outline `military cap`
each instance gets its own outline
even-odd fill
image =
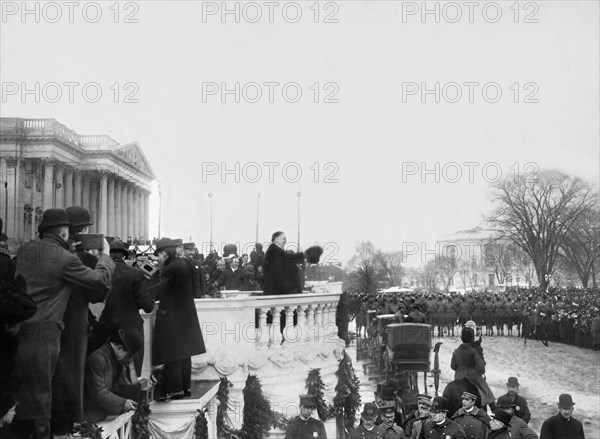
[[[432,397],[428,395],[423,394],[419,394],[417,397],[417,403],[419,404],[423,404],[428,406],[431,407],[432,403]]]
[[[449,410],[449,402],[446,398],[438,396],[434,398],[433,399],[431,409],[431,413],[448,412]]]
[[[182,246],[183,244],[183,240],[181,239],[173,239],[172,242],[173,246]]]
[[[188,249],[193,250],[195,247],[196,249],[196,244],[193,242],[186,242],[188,243],[184,243],[183,246],[184,249]]]
[[[384,401],[379,407],[380,412],[383,413],[395,412],[395,408],[396,406],[394,402],[390,401]]]
[[[462,399],[469,399],[476,400],[478,396],[470,392],[466,391],[464,391],[461,396]]]
[[[304,395],[299,395],[299,400],[300,406],[316,408],[317,406],[317,400],[315,395],[307,394],[302,394]]]
[[[364,405],[361,417],[369,419],[374,419],[377,417],[378,411],[376,404],[372,403],[366,403]]]

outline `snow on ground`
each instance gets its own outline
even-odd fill
[[[540,341],[530,340],[525,344],[515,337],[484,337],[482,344],[486,361],[486,380],[497,398],[506,392],[506,382],[509,376],[516,376],[520,383],[520,394],[527,400],[532,416],[530,426],[539,434],[543,421],[557,412],[558,396],[562,393],[570,393],[575,403],[574,417],[584,423],[586,439],[600,439],[600,352],[552,342],[546,348]],[[440,366],[441,372],[440,395],[447,383],[453,380],[454,372],[450,367],[451,354],[461,343],[459,336],[455,337],[434,338],[434,343],[439,341],[443,343],[440,350]],[[369,395],[369,399],[363,398],[363,402],[372,400],[372,393],[375,382],[368,382],[363,375],[361,382],[361,394]],[[356,362],[355,340],[351,348],[355,368],[362,368],[362,362]],[[428,384],[432,384],[433,380],[428,378]],[[433,389],[429,388],[429,394],[433,393]]]

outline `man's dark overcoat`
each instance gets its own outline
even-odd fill
[[[159,283],[149,289],[150,293],[160,302],[157,311],[154,332],[152,365],[160,365],[185,359],[195,355],[202,354],[206,352],[194,301],[193,275],[183,258],[169,257],[160,271]]]
[[[576,419],[572,417],[567,421],[560,413],[545,420],[541,428],[540,439],[584,439],[584,432],[582,423]]]
[[[455,372],[455,380],[459,380],[465,378],[478,388],[479,393],[482,405],[487,405],[496,400],[491,390],[482,376],[485,372],[485,363],[475,348],[469,343],[464,343],[454,350],[451,361],[451,367]]]
[[[88,309],[89,303],[96,303],[102,301],[106,298],[107,292],[81,286],[74,286],[68,300],[63,318],[64,328],[61,335],[60,350],[52,385],[53,396],[52,401],[53,419],[59,412],[63,416],[67,415],[73,422],[82,421],[83,415],[84,369],[87,356],[88,332]],[[98,261],[97,257],[89,253],[81,251],[76,254],[85,266],[94,270]]]
[[[266,251],[263,266],[264,273],[263,284],[263,295],[300,294],[302,290],[297,264],[304,263],[304,253],[288,253],[275,244],[272,243]]]
[[[73,286],[80,286],[106,294],[110,287],[114,264],[108,255],[101,255],[94,271],[82,263],[78,256],[70,252],[67,243],[56,234],[47,234],[42,241],[32,241],[21,246],[17,255],[17,275],[21,274],[27,282],[27,292],[36,302],[37,310],[33,317],[22,323],[19,332],[19,346],[9,387],[18,399],[17,413],[20,419],[50,419],[51,413],[52,389],[51,385],[57,362],[60,346],[60,339],[63,326],[62,320]]]
[[[299,415],[288,424],[286,431],[285,439],[327,439],[325,428],[323,422],[312,417],[304,421]]]
[[[472,411],[468,412],[462,407],[450,418],[464,428],[466,436],[470,438],[483,439],[487,438],[490,430],[490,417],[486,412],[475,406]]]
[[[517,394],[513,396],[507,392],[503,397],[508,397],[512,398],[513,403],[514,407],[514,415],[522,419],[525,423],[529,423],[531,419],[531,414],[526,401],[523,397]]]
[[[423,439],[466,439],[465,430],[459,425],[447,418],[440,424],[438,424],[429,419],[422,424],[420,435],[419,437]]]

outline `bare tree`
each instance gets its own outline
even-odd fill
[[[401,286],[402,278],[404,274],[404,269],[402,266],[403,259],[404,257],[401,251],[386,252],[378,251],[375,257],[382,277],[389,282],[390,286]]]
[[[437,274],[439,278],[444,286],[444,290],[448,292],[454,276],[457,273],[458,269],[457,261],[453,258],[441,257],[437,257],[435,261],[435,266]]]
[[[488,221],[504,232],[514,243],[525,251],[532,260],[540,287],[546,288],[548,281],[547,275],[551,274],[565,237],[583,214],[593,206],[595,195],[591,186],[579,178],[575,178],[558,171],[541,171],[537,176],[516,176],[504,179],[493,185],[492,194],[495,207]]]
[[[584,213],[574,222],[573,226],[566,235],[561,246],[561,254],[567,263],[577,274],[583,287],[587,288],[595,261],[600,260],[600,212],[596,199],[596,205]]]
[[[485,266],[494,271],[497,280],[499,284],[505,284],[506,278],[510,274],[517,263],[517,247],[512,241],[505,239],[497,239],[488,243],[484,247],[484,262]]]
[[[438,275],[435,260],[430,260],[425,264],[421,267],[420,271],[421,283],[425,288],[431,291],[437,290],[437,281]]]
[[[377,286],[380,279],[379,274],[379,268],[377,258],[377,252],[373,244],[369,241],[364,241],[356,245],[355,249],[356,253],[349,262],[349,267],[351,271],[351,280],[354,288],[364,293],[373,294],[377,291]]]

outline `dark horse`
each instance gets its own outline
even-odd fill
[[[485,408],[481,407],[481,399],[477,387],[465,378],[453,381],[448,384],[441,395],[449,401],[449,408],[448,417],[450,417],[462,407],[462,393],[465,391],[478,395],[475,405],[485,410]]]

